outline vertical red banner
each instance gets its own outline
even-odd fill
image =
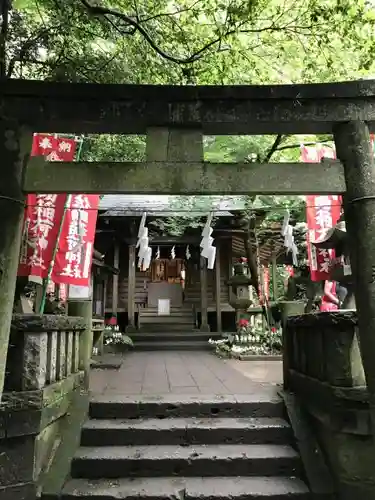
[[[264,283],[264,288],[263,292],[266,299],[267,300],[269,300],[269,294],[270,276],[269,267],[267,266],[266,268],[264,265],[263,269]]]
[[[19,276],[29,276],[31,280],[40,283],[47,277],[58,235],[60,223],[63,216],[65,203],[67,198],[66,194],[59,195],[49,194],[29,194],[27,198],[27,205],[25,211],[23,232],[18,273]],[[72,139],[59,138],[44,134],[34,134],[31,156],[45,156],[48,161],[72,161],[75,155],[76,147],[76,142]]]
[[[59,244],[51,279],[56,283],[88,287],[90,283],[92,258],[99,202],[99,195],[71,195],[68,209],[66,213],[62,228]]]
[[[310,243],[319,239],[326,230],[333,227],[337,222],[341,213],[341,196],[333,195],[326,195],[322,196],[308,195],[306,198],[307,239],[307,246],[310,271],[312,281],[323,281],[330,278],[330,270],[331,260],[335,258],[335,254],[334,250],[322,249],[318,249]],[[328,158],[335,159],[335,150],[328,147],[320,146],[322,147],[302,147],[301,150],[302,161],[307,163],[316,162],[320,162],[324,158]]]

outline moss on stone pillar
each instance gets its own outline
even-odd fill
[[[369,128],[365,122],[347,122],[336,127],[334,134],[338,158],[343,162],[346,184],[346,193],[344,201],[351,264],[353,272],[354,286],[358,316],[359,338],[362,358],[372,409],[373,434],[375,431],[375,291],[375,175],[374,154],[370,142]]]
[[[3,388],[7,354],[18,266],[24,210],[24,196],[22,190],[22,181],[24,169],[31,149],[32,133],[8,121],[0,120],[0,179],[0,265],[0,401]]]
[[[86,329],[80,334],[79,364],[79,368],[85,372],[85,387],[87,388],[89,384],[89,376],[92,352],[93,342],[92,319],[92,300],[68,300],[68,312],[69,316],[83,317],[86,327]]]

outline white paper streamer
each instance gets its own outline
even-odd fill
[[[287,228],[289,225],[290,217],[290,213],[288,209],[287,209],[285,213],[281,230],[281,235],[284,236],[286,235]]]
[[[293,229],[294,228],[290,225],[288,225],[285,232],[284,241],[284,246],[290,251],[294,242]]]
[[[143,233],[143,231],[145,227],[146,218],[147,214],[145,211],[142,215],[142,216],[138,232],[138,238],[140,238]]]
[[[144,271],[148,270],[148,269],[150,266],[152,255],[152,250],[149,246],[146,250],[143,260],[142,270]]]
[[[216,247],[210,247],[209,250],[207,258],[208,262],[207,263],[207,267],[210,271],[211,270],[214,268],[216,256]]]

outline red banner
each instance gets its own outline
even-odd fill
[[[49,267],[51,262],[56,241],[58,236],[59,222],[63,215],[66,195],[61,196],[55,195],[42,195],[30,194],[27,198],[27,206],[25,210],[25,217],[18,272],[18,276],[29,276],[31,280],[41,284],[43,278],[47,277]]]
[[[65,302],[67,298],[67,285],[63,284],[60,284],[59,289],[59,293],[58,297],[60,301]],[[54,294],[56,290],[56,285],[52,281],[48,283],[47,290],[47,294]]]
[[[43,134],[34,134],[31,156],[45,156],[47,161],[61,161],[70,162],[74,160],[76,148],[76,139],[61,138],[54,136]]]
[[[94,242],[99,201],[99,195],[71,195],[69,206],[64,219],[59,245],[51,278],[56,283],[62,283],[79,286],[89,286],[90,282],[93,248]]]
[[[263,269],[264,283],[264,288],[263,292],[266,299],[267,300],[269,300],[269,292],[270,278],[269,267],[265,267],[264,265]]]
[[[20,255],[20,262],[18,272],[18,276],[29,276],[31,280],[40,283],[47,277],[59,231],[60,222],[62,218],[67,195],[39,194],[29,194],[27,198],[27,205],[25,211],[23,234]],[[73,161],[77,143],[72,139],[65,139],[43,134],[34,134],[31,156],[43,155],[50,161]]]
[[[318,240],[326,230],[333,227],[337,222],[341,213],[341,196],[327,195],[323,196],[307,195],[306,200],[307,238],[307,246],[310,271],[312,281],[323,281],[330,278],[330,270],[331,260],[335,258],[335,253],[333,249],[318,249],[309,242]],[[335,150],[331,148],[322,146],[318,147],[302,147],[301,151],[302,159],[305,163],[319,162],[324,158],[330,158],[335,159]]]

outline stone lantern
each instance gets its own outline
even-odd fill
[[[251,305],[252,301],[250,297],[250,290],[249,288],[252,283],[252,279],[245,274],[245,267],[243,263],[236,263],[234,266],[234,272],[233,276],[229,279],[227,283],[232,288],[232,292],[229,302],[231,306],[235,309],[236,313],[236,321],[238,322],[242,313],[246,313],[248,309]]]

